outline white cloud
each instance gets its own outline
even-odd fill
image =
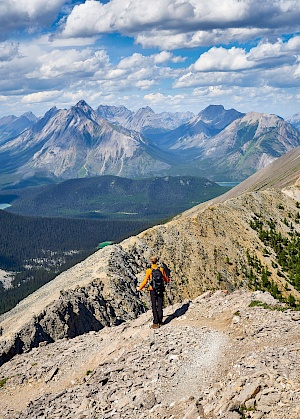
[[[46,49],[50,50],[56,48],[80,47],[85,47],[94,45],[97,39],[96,37],[84,38],[61,38],[53,36],[49,36],[49,34],[47,34],[36,38],[35,40],[35,44],[39,45]]]
[[[39,59],[42,65],[38,69],[27,75],[27,77],[32,78],[48,79],[73,75],[77,78],[82,77],[84,74],[92,76],[98,69],[106,67],[109,63],[109,58],[104,50],[95,51],[89,48],[83,50],[70,49],[68,50],[54,50],[49,53],[42,55]]]
[[[145,80],[141,80],[136,83],[136,87],[140,88],[142,90],[147,90],[152,87],[155,83],[155,81],[154,80],[150,80],[144,79]]]
[[[248,76],[237,72],[218,71],[210,72],[192,72],[190,71],[177,79],[174,83],[172,87],[182,89],[200,86],[209,86],[222,85],[226,86],[231,85],[243,85],[243,78]]]
[[[171,102],[178,103],[184,99],[186,97],[183,95],[163,95],[163,94],[159,92],[157,93],[151,93],[144,96],[144,99],[154,104],[163,103],[165,104],[171,101]]]
[[[50,91],[38,92],[26,95],[22,98],[22,102],[25,103],[35,103],[48,102],[48,101],[57,99],[61,94],[61,92],[56,90],[54,90]]]
[[[235,84],[240,86],[253,85],[259,86],[263,85],[268,86],[299,86],[298,73],[298,57],[300,57],[300,36],[296,36],[286,41],[279,38],[274,42],[265,41],[260,43],[247,52],[244,48],[231,47],[231,48],[218,47],[213,47],[201,54],[194,64],[187,68],[185,70],[174,83],[172,87],[179,88],[186,88],[200,86],[222,85],[226,86]]]
[[[155,64],[162,64],[168,62],[178,63],[179,62],[183,62],[187,59],[185,58],[187,57],[175,56],[170,52],[168,51],[162,51],[158,54],[156,54],[152,56]]]
[[[233,47],[229,49],[226,49],[222,47],[218,48],[214,47],[208,51],[202,54],[199,59],[195,62],[194,67],[195,71],[214,71],[241,70],[246,69],[252,67],[252,63],[248,61],[246,53],[244,49]]]
[[[260,62],[268,61],[269,64],[274,59],[276,60],[275,64],[278,64],[278,59],[281,58],[281,62],[295,62],[295,58],[300,52],[300,36],[295,36],[286,42],[281,39],[277,39],[277,41],[272,43],[267,41],[262,41],[255,47],[251,49],[248,55],[248,58],[253,61]]]
[[[0,0],[0,37],[6,38],[11,31],[27,28],[28,29],[35,28],[44,24],[51,23],[56,17],[60,9],[67,0]]]
[[[3,42],[5,43],[0,43],[0,62],[3,61],[9,61],[18,56],[19,52],[19,47],[18,43],[14,42]]]
[[[272,35],[274,31],[269,29],[240,27],[242,28],[232,28],[228,29],[224,28],[220,29],[205,30],[190,32],[184,32],[178,33],[174,30],[159,30],[153,29],[152,31],[142,32],[136,35],[136,43],[140,44],[145,48],[149,48],[156,47],[162,49],[173,50],[181,48],[193,48],[201,46],[206,46],[214,44],[228,44],[231,42],[242,43],[264,35],[265,36]]]
[[[297,31],[300,18],[300,2],[289,0],[228,0],[134,0],[112,0],[104,5],[100,1],[90,0],[82,4],[75,6],[68,17],[62,33],[62,37],[85,37],[114,32],[132,36],[145,47],[158,47],[162,49],[170,49],[229,42],[236,40],[248,40],[267,33],[274,34],[281,28]]]
[[[117,67],[123,69],[130,70],[130,71],[138,69],[144,67],[150,68],[157,65],[162,64],[169,62],[177,63],[180,62],[184,62],[186,58],[179,56],[174,56],[173,53],[167,51],[163,51],[159,53],[147,56],[139,53],[134,53],[134,54],[123,59],[118,63]]]

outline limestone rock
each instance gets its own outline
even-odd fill
[[[156,418],[191,419],[237,419],[243,417],[253,419],[265,418],[295,419],[299,416],[300,396],[299,390],[300,370],[299,362],[300,348],[300,323],[293,320],[294,313],[289,310],[285,311],[268,310],[261,307],[248,307],[251,300],[264,300],[270,297],[264,293],[238,290],[232,293],[208,292],[198,298],[169,306],[165,310],[164,326],[156,330],[151,329],[151,316],[148,311],[135,320],[129,320],[117,326],[107,327],[69,339],[65,338],[14,357],[0,368],[0,417],[7,419],[58,418],[62,417],[89,418],[152,419]],[[223,319],[233,318],[238,309],[240,313],[240,320],[236,327],[232,327],[232,322]],[[247,331],[243,341],[235,339],[242,327]]]

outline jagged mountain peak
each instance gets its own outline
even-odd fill
[[[67,110],[65,115],[68,122],[70,119],[73,119],[74,123],[80,125],[84,123],[84,119],[86,118],[91,121],[94,124],[108,125],[107,121],[102,119],[94,109],[83,100],[80,100],[76,105]]]
[[[6,125],[12,122],[16,119],[18,118],[14,115],[6,115],[8,116],[1,117],[0,120],[0,126],[5,125]]]
[[[77,111],[79,110],[86,114],[91,116],[92,115],[97,118],[96,115],[96,113],[91,106],[88,105],[86,101],[82,100],[80,100],[77,104],[71,107],[70,109],[71,113],[73,111]]]
[[[90,108],[90,107],[85,100],[81,99],[83,100],[78,101],[74,106],[75,107],[79,107],[83,108],[87,107]]]
[[[35,122],[39,119],[30,111],[25,113],[22,116],[26,117],[29,121],[34,122]]]
[[[54,106],[48,110],[45,114],[44,117],[49,118],[56,114],[58,111],[59,113],[59,109],[55,106]]]
[[[297,113],[295,114],[288,119],[288,122],[298,129],[299,131],[300,127],[300,113]]]
[[[195,122],[201,120],[207,124],[212,125],[218,129],[223,129],[235,120],[244,116],[245,114],[238,111],[232,108],[228,110],[225,109],[223,105],[209,105],[197,115],[194,119]]]
[[[135,116],[140,115],[155,115],[155,113],[153,109],[151,107],[147,106],[145,107],[143,107],[139,109],[135,112]]]
[[[127,113],[131,114],[132,112],[123,105],[118,106],[106,105],[99,105],[97,109],[97,113],[98,111],[101,117],[102,115],[103,114],[113,116],[118,115],[123,113]]]
[[[153,109],[149,106],[144,106],[146,107],[142,107],[138,110],[150,112],[152,113],[155,113]]]

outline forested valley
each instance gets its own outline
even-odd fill
[[[71,219],[21,216],[4,211],[0,211],[0,269],[10,273],[12,276],[11,287],[5,287],[0,280],[0,315],[13,307],[21,300],[52,279],[58,274],[84,259],[98,249],[100,244],[107,241],[118,242],[147,228],[153,224],[143,221],[105,220]]]

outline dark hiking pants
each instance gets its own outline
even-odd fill
[[[153,324],[162,324],[163,318],[163,294],[159,295],[153,290],[151,290],[150,293],[152,307],[153,319]]]

